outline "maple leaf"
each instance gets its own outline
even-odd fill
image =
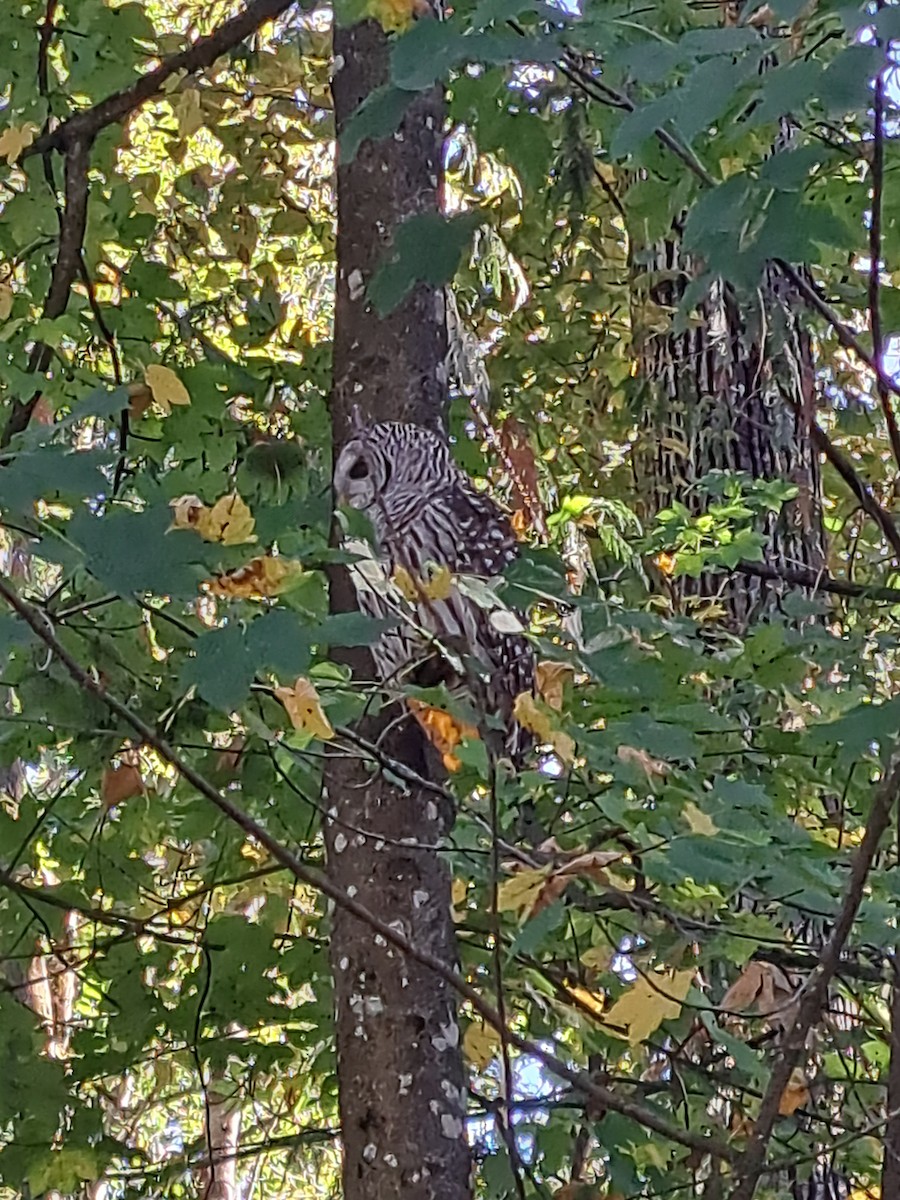
[[[575,742],[570,735],[555,727],[549,715],[540,709],[532,693],[523,692],[516,697],[513,710],[516,721],[527,730],[534,733],[542,744],[550,745],[562,762],[570,763],[574,760],[576,752]]]
[[[267,599],[281,594],[295,584],[304,573],[304,569],[300,561],[265,555],[253,558],[243,566],[222,574],[205,583],[203,588],[214,596],[232,599]]]
[[[501,1041],[498,1032],[492,1027],[483,1022],[473,1022],[468,1027],[463,1037],[463,1051],[466,1057],[477,1069],[482,1070],[486,1069],[497,1055],[501,1047]]]
[[[331,740],[334,736],[334,730],[324,712],[317,692],[310,680],[304,677],[299,677],[291,688],[281,686],[275,689],[275,695],[284,706],[294,728],[299,731],[305,731],[322,740]]]
[[[190,136],[203,126],[204,120],[200,94],[196,87],[185,87],[173,106],[178,128],[179,136],[184,139]]]
[[[194,494],[186,494],[170,500],[169,506],[173,511],[173,523],[171,528],[185,529],[194,528],[200,515],[206,508],[201,499]]]
[[[456,877],[453,881],[451,891],[451,911],[452,919],[457,923],[461,922],[464,918],[465,903],[468,890],[468,881]]]
[[[136,420],[144,414],[150,406],[153,400],[153,394],[148,384],[140,382],[133,382],[127,386],[127,392],[129,399],[129,412],[131,417]]]
[[[229,545],[240,545],[258,540],[254,534],[255,520],[249,508],[237,492],[219,498],[211,508],[205,505],[196,495],[188,494],[173,499],[169,505],[173,512],[172,529],[193,529],[208,541]]]
[[[431,9],[426,0],[368,0],[367,11],[381,26],[387,32],[401,32],[410,27],[418,17],[431,15]]]
[[[500,884],[497,890],[496,904],[498,911],[516,910],[521,911],[530,911],[540,895],[547,882],[548,876],[548,868],[526,868],[517,871],[512,877]]]
[[[664,973],[654,973],[652,977],[643,976],[616,1001],[606,1015],[605,1020],[614,1036],[623,1037],[633,1046],[643,1043],[666,1020],[677,1018],[680,1014],[682,1006],[695,974],[694,968],[681,971],[668,971]]]
[[[27,148],[34,142],[37,127],[31,123],[26,123],[20,126],[12,125],[7,126],[0,135],[0,157],[5,157],[8,166],[12,166],[23,152]]]
[[[229,546],[251,543],[257,540],[253,531],[255,527],[255,520],[245,501],[236,492],[219,498],[211,508],[206,508],[198,514],[193,526],[205,540]]]
[[[190,396],[184,385],[173,370],[158,364],[154,364],[147,367],[144,374],[146,384],[152,394],[153,399],[163,410],[168,415],[171,411],[172,406],[183,406],[190,405]]]

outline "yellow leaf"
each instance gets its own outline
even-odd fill
[[[691,802],[684,804],[682,814],[692,832],[701,836],[710,837],[717,833],[718,829],[711,819]]]
[[[501,1047],[500,1037],[497,1031],[483,1022],[473,1022],[467,1028],[463,1038],[463,1049],[465,1056],[477,1069],[485,1070],[497,1055]]]
[[[190,136],[203,126],[204,122],[200,93],[195,87],[186,87],[174,105],[174,110],[178,126],[179,135],[183,138]]]
[[[780,1116],[790,1116],[799,1108],[803,1107],[810,1098],[808,1083],[804,1071],[800,1068],[795,1068],[792,1072],[784,1091],[781,1096],[778,1111]]]
[[[459,923],[464,919],[465,913],[465,905],[468,888],[467,880],[456,878],[452,881],[451,896],[451,915],[454,922]]]
[[[292,587],[305,572],[300,561],[266,555],[255,557],[241,567],[216,577],[204,585],[206,591],[221,598],[267,599],[278,595]]]
[[[527,730],[534,733],[541,743],[551,746],[557,755],[563,762],[570,763],[574,760],[576,751],[575,741],[567,733],[554,727],[549,715],[539,708],[533,695],[524,691],[516,697],[513,712],[516,721]]]
[[[304,677],[299,677],[292,688],[282,687],[275,688],[275,695],[284,706],[294,728],[299,731],[305,731],[323,740],[328,740],[334,737],[334,731],[323,710],[317,693],[312,683]]]
[[[616,1001],[605,1017],[605,1022],[611,1027],[610,1032],[615,1036],[623,1037],[633,1046],[643,1043],[664,1021],[678,1017],[695,973],[693,968],[678,972],[655,973],[649,978],[643,976]]]
[[[423,8],[427,9],[427,4],[423,5],[422,0],[369,0],[367,7],[368,13],[377,20],[384,30],[391,32],[400,32],[409,27],[421,12]]]
[[[167,415],[171,410],[172,405],[185,406],[190,404],[190,397],[184,385],[175,373],[170,369],[154,363],[145,369],[145,381],[151,392],[154,400],[163,410]]]
[[[8,319],[11,313],[12,309],[14,294],[12,289],[9,284],[2,282],[0,285],[0,321],[4,321]]]
[[[194,526],[204,539],[230,546],[253,542],[257,540],[254,534],[255,520],[249,508],[237,492],[218,499],[211,509],[204,507],[193,522]]]
[[[393,575],[393,581],[409,603],[418,603],[424,600],[445,600],[452,594],[453,576],[447,565],[436,568],[429,579],[415,578],[404,566],[398,566]]]
[[[516,873],[509,879],[500,884],[497,890],[497,907],[499,911],[530,909],[537,900],[547,881],[547,872],[543,869],[526,869]]]
[[[26,123],[20,126],[12,125],[7,126],[0,135],[0,157],[5,157],[8,166],[12,166],[24,150],[34,142],[37,126],[30,123]]]
[[[605,999],[601,996],[580,987],[568,988],[568,994],[577,1001],[579,1008],[586,1009],[595,1016],[602,1017],[605,1009]]]

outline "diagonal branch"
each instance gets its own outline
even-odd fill
[[[49,620],[39,608],[23,599],[5,579],[0,578],[0,596],[27,624],[82,690],[96,697],[202,795],[299,880],[318,891],[384,938],[386,942],[440,976],[465,1000],[486,1023],[506,1037],[510,1046],[539,1060],[553,1074],[573,1085],[601,1110],[613,1110],[673,1142],[722,1161],[735,1162],[738,1156],[734,1148],[720,1138],[695,1132],[668,1121],[662,1114],[595,1082],[587,1073],[573,1068],[543,1047],[506,1027],[495,1007],[485,1000],[477,989],[437,956],[417,946],[393,925],[385,923],[326,876],[308,866],[180,756],[167,740],[102,685],[88,670],[81,666],[57,638]]]
[[[866,881],[883,836],[888,826],[900,788],[900,752],[895,747],[876,793],[864,835],[853,861],[844,901],[818,966],[804,984],[793,1020],[786,1032],[781,1054],[772,1071],[749,1144],[735,1171],[737,1182],[729,1200],[752,1200],[765,1163],[766,1152],[779,1114],[780,1103],[793,1071],[804,1053],[808,1032],[820,1019],[830,983],[840,966],[842,954],[862,902]]]
[[[857,499],[861,507],[879,527],[898,561],[900,563],[900,533],[892,515],[878,501],[871,488],[860,476],[847,456],[837,448],[818,423],[801,412],[800,405],[785,394],[786,401],[806,426],[814,448],[828,460]],[[805,284],[801,275],[797,272],[797,279]]]
[[[91,107],[78,113],[62,123],[54,130],[37,138],[23,153],[23,158],[53,150],[61,151],[80,141],[93,141],[103,129],[124,119],[132,112],[161,91],[166,82],[180,72],[191,74],[211,66],[215,60],[233,48],[253,33],[264,23],[281,15],[293,4],[295,0],[252,0],[245,9],[223,23],[211,34],[196,41],[190,48],[163,59],[157,67],[141,76],[134,84],[115,93]]]

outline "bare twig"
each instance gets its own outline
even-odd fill
[[[180,776],[302,882],[314,888],[383,937],[385,941],[445,980],[498,1033],[504,1028],[498,1011],[470,984],[440,958],[412,942],[394,926],[384,922],[333,882],[328,876],[310,868],[178,754],[165,738],[110,692],[72,656],[57,638],[49,621],[39,608],[21,598],[5,579],[0,579],[0,595],[33,631],[82,690],[94,696],[178,772]],[[551,1073],[570,1083],[601,1109],[613,1110],[675,1143],[728,1162],[737,1160],[735,1149],[716,1136],[697,1133],[673,1123],[658,1113],[600,1084],[535,1043],[507,1028],[505,1034],[511,1046],[539,1060]]]
[[[785,1034],[778,1060],[772,1070],[749,1143],[735,1170],[737,1182],[729,1200],[752,1200],[765,1164],[766,1153],[779,1113],[780,1104],[791,1075],[804,1051],[809,1030],[819,1020],[830,982],[838,970],[844,946],[851,932],[862,900],[866,882],[882,838],[888,826],[900,786],[900,754],[895,750],[876,793],[863,839],[853,860],[844,901],[820,961],[803,986],[794,1016]]]

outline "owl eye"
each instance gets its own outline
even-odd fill
[[[359,458],[354,463],[348,473],[349,478],[353,480],[362,480],[369,476],[369,469],[365,459]]]

